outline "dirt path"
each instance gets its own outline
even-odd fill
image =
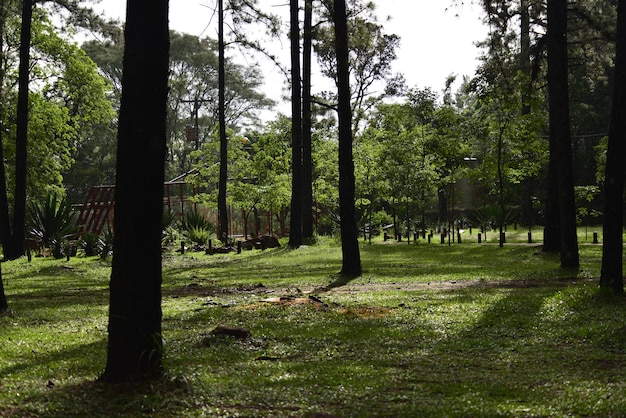
[[[473,288],[527,288],[551,286],[552,287],[565,287],[578,284],[585,282],[593,282],[597,279],[579,279],[570,278],[557,280],[539,279],[523,279],[492,281],[478,280],[455,281],[433,282],[414,282],[392,283],[349,283],[344,285],[331,288],[316,289],[307,293],[322,293],[326,292],[335,293],[372,292],[391,290],[427,290],[425,289],[439,290]]]

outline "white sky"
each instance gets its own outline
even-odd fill
[[[467,3],[461,9],[451,8],[446,11],[452,0],[377,0],[377,14],[381,22],[385,22],[387,15],[391,19],[385,23],[386,33],[395,33],[401,37],[401,48],[397,51],[398,59],[394,64],[394,71],[403,73],[409,87],[432,88],[435,92],[440,93],[449,74],[457,74],[459,80],[465,75],[472,76],[478,64],[477,57],[479,53],[474,42],[485,39],[488,28],[480,21],[481,7]],[[170,0],[170,29],[189,34],[216,37],[217,29],[216,17],[211,23],[212,10],[206,5],[214,6],[215,0]],[[268,68],[264,73],[266,81],[266,95],[279,101],[285,82],[284,77],[277,71],[270,68],[268,63]],[[112,17],[124,18],[126,0],[103,0],[93,8]],[[288,13],[287,0],[260,0],[259,4],[276,14]],[[289,42],[286,38],[275,46],[288,64],[289,54]],[[318,80],[317,84],[324,85],[327,81]],[[232,50],[231,54],[236,59],[236,52]],[[284,106],[280,106],[280,110],[286,111]]]

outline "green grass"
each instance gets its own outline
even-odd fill
[[[284,248],[216,256],[197,253],[169,254],[164,257],[163,330],[167,345],[166,361],[169,377],[161,382],[137,385],[105,385],[93,383],[105,365],[109,264],[96,258],[75,258],[68,262],[48,259],[19,260],[2,264],[11,313],[0,317],[0,416],[18,417],[119,416],[296,416],[314,417],[467,416],[626,416],[626,300],[599,295],[597,285],[602,247],[581,244],[581,271],[560,270],[557,256],[544,254],[535,245],[480,245],[466,241],[460,245],[385,243],[361,246],[364,275],[346,285],[329,291],[320,290],[334,280],[341,263],[341,249],[334,240],[292,251]],[[250,328],[252,336],[246,340],[210,335],[217,324]],[[278,296],[299,297],[275,304],[263,301]],[[305,300],[312,291],[323,303]]]

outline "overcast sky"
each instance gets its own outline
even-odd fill
[[[404,74],[409,87],[429,87],[439,93],[443,89],[445,80],[449,74],[457,74],[459,79],[464,75],[472,76],[478,64],[477,59],[479,52],[474,43],[485,38],[487,30],[480,18],[481,12],[478,6],[467,4],[460,9],[452,8],[446,11],[451,2],[450,0],[377,0],[377,13],[382,23],[388,15],[391,19],[384,24],[387,32],[397,34],[402,38],[397,60],[394,65],[394,72],[400,72]],[[216,37],[216,19],[211,20],[215,0],[170,0],[170,28],[177,31],[200,36]],[[94,7],[97,11],[103,11],[111,17],[124,18],[126,0],[104,0]],[[265,75],[268,87],[265,93],[276,100],[280,97],[283,77],[279,72],[271,70],[268,65]],[[275,13],[288,13],[287,0],[260,0],[259,4]],[[283,55],[287,61],[289,44],[286,40],[275,47],[283,50]]]

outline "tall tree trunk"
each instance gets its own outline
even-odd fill
[[[4,253],[5,259],[15,259],[23,255],[24,238],[25,230],[26,202],[27,151],[28,125],[29,99],[30,55],[31,32],[33,5],[32,0],[22,0],[22,13],[20,43],[20,55],[16,131],[15,182],[13,222],[10,238],[3,238]]]
[[[502,156],[504,144],[504,135],[506,128],[506,124],[502,124],[500,128],[497,144],[497,168],[498,200],[497,204],[499,208],[498,224],[499,238],[499,247],[504,247],[504,238],[505,208],[504,185],[503,156]]]
[[[626,148],[626,119],[624,115],[626,111],[626,0],[619,0],[618,6],[616,51],[615,66],[615,82],[605,170],[604,200],[603,248],[600,287],[616,294],[624,294],[623,275],[623,244],[622,240],[624,195],[624,181],[626,162],[625,158]]]
[[[313,223],[313,186],[312,139],[311,90],[312,58],[312,0],[305,0],[304,30],[303,33],[303,69],[302,120],[302,204],[303,208],[302,217],[302,234],[304,242],[312,242],[314,232]]]
[[[228,243],[229,233],[228,211],[226,199],[227,191],[228,163],[228,139],[226,133],[225,102],[225,55],[224,32],[224,17],[223,0],[218,0],[218,48],[219,52],[218,67],[218,116],[219,128],[220,150],[220,165],[218,189],[218,211],[219,237],[220,241],[226,245]]]
[[[342,268],[339,274],[349,277],[356,277],[361,275],[362,271],[358,239],[358,232],[356,222],[355,197],[355,182],[352,143],[352,123],[351,98],[349,78],[349,58],[346,4],[345,0],[334,1],[335,42],[337,65],[338,109],[339,150],[339,186],[340,224],[342,247]]]
[[[448,219],[448,199],[447,186],[443,185],[438,188],[437,192],[438,202],[438,215],[440,224],[445,224]]]
[[[524,77],[524,84],[522,88],[521,102],[522,108],[521,112],[522,116],[530,114],[531,110],[529,94],[532,86],[531,80],[532,76],[531,53],[530,22],[529,0],[520,0],[520,41],[521,45],[520,50],[520,68]]]
[[[558,200],[558,175],[556,138],[552,135],[549,136],[549,156],[547,184],[545,214],[544,236],[542,252],[558,252],[560,248],[560,214]]]
[[[292,128],[292,185],[291,206],[289,239],[288,246],[292,248],[298,248],[302,243],[302,219],[303,205],[302,198],[303,194],[302,189],[302,120],[301,89],[300,62],[300,46],[299,13],[298,0],[290,0],[290,28],[291,50]]]
[[[520,41],[521,45],[520,52],[520,68],[523,75],[523,83],[521,87],[521,117],[524,118],[530,115],[532,110],[530,102],[530,94],[532,90],[531,40],[530,35],[530,19],[529,0],[520,0]],[[520,204],[520,221],[522,225],[532,226],[534,223],[532,197],[534,193],[534,174],[533,176],[523,179],[521,183]]]
[[[579,268],[579,258],[576,227],[576,213],[573,178],[573,164],[571,144],[569,109],[567,34],[567,0],[548,0],[547,6],[548,22],[548,76],[550,136],[556,145],[559,217],[560,221],[560,252],[561,268]]]
[[[8,199],[6,176],[6,168],[4,154],[4,139],[3,130],[0,128],[0,235],[4,249],[10,247],[11,235],[11,228]],[[3,57],[4,45],[4,37],[6,26],[7,4],[7,0],[0,0],[0,61],[4,61]],[[0,64],[0,97],[2,94],[2,89],[4,85],[5,71],[4,66]],[[8,309],[3,286],[0,294],[0,298],[4,299],[4,303]],[[2,280],[0,276],[0,285],[2,285]]]
[[[558,150],[556,140],[556,135],[552,134],[553,122],[550,123],[549,146],[549,157],[546,193],[545,202],[546,200],[545,213],[544,238],[542,252],[558,252],[560,249],[560,213],[558,199],[558,177],[559,177],[557,160],[558,156]]]
[[[164,167],[166,152],[166,106],[168,90],[168,59],[169,55],[168,0],[127,0],[121,106],[119,119],[116,176],[113,257],[110,287],[109,334],[107,364],[100,380],[106,382],[120,382],[158,378],[163,375],[163,344],[161,332],[161,260],[161,241],[164,183]]]

